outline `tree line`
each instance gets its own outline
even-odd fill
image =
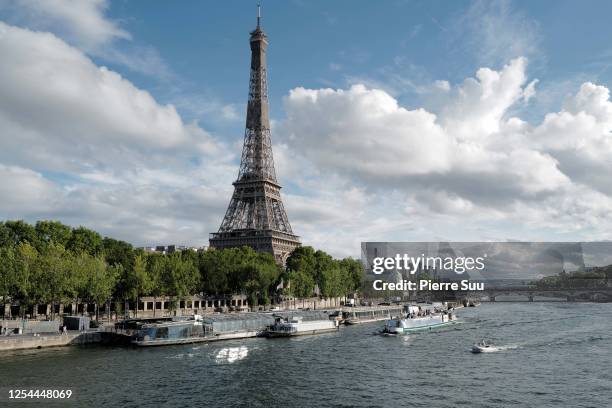
[[[577,289],[593,289],[606,287],[612,278],[612,264],[604,267],[598,267],[588,271],[581,271],[569,272],[563,271],[556,275],[544,277],[531,283],[540,289],[566,289],[570,288]]]
[[[125,242],[107,237],[84,227],[73,228],[58,221],[39,221],[32,225],[22,221],[0,222],[0,296],[4,303],[19,303],[22,317],[29,307],[38,304],[52,304],[52,315],[58,303],[95,303],[97,316],[98,306],[110,301],[137,302],[141,296],[170,296],[174,307],[182,299],[195,293],[204,293],[209,295],[246,294],[251,305],[269,304],[281,295],[307,297],[316,294],[326,297],[342,296],[358,289],[361,284],[363,269],[360,262],[349,258],[337,260],[324,252],[310,247],[299,247],[288,258],[286,270],[277,264],[272,254],[256,252],[249,247],[214,250],[182,250],[170,254],[148,253]]]

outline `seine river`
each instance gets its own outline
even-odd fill
[[[142,349],[122,348],[107,348],[99,346],[71,347],[0,355],[0,387],[5,395],[9,388],[26,388],[49,387],[73,390],[72,405],[92,407],[189,406],[307,407],[314,406],[352,407],[381,407],[394,406],[439,407],[461,406],[478,407],[612,407],[612,304],[556,303],[498,303],[458,311],[461,324],[448,328],[401,337],[385,337],[372,334],[382,326],[382,322],[341,328],[340,333],[285,339],[250,339],[205,344]],[[476,355],[469,353],[470,346],[484,337],[502,348],[498,352]],[[48,400],[31,405],[49,406]],[[16,406],[29,406],[21,401]],[[6,395],[0,400],[5,405]]]

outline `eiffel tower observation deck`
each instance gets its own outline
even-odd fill
[[[261,28],[261,16],[258,7],[257,26],[250,34],[251,63],[245,134],[238,179],[233,183],[234,191],[229,205],[218,232],[210,234],[210,246],[218,249],[236,247],[249,246],[257,251],[273,253],[278,263],[284,263],[289,254],[300,245],[299,237],[293,233],[280,194],[281,187],[277,182],[274,164],[270,131],[266,65],[267,36]]]

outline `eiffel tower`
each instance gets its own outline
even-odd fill
[[[257,251],[272,253],[279,264],[283,264],[290,253],[300,245],[299,237],[294,235],[282,202],[280,192],[281,187],[277,182],[274,165],[270,130],[266,67],[266,49],[268,44],[267,37],[260,25],[261,15],[258,6],[257,27],[250,34],[251,64],[245,135],[238,178],[233,184],[235,188],[229,205],[218,232],[210,234],[210,246],[218,249],[236,247],[249,246]]]

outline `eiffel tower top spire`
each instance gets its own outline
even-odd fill
[[[268,45],[267,36],[261,28],[260,22],[261,18],[259,5],[258,7],[257,28],[250,33],[251,63],[245,134],[240,168],[237,182],[245,180],[264,180],[277,184],[271,143],[267,81],[266,49]]]

